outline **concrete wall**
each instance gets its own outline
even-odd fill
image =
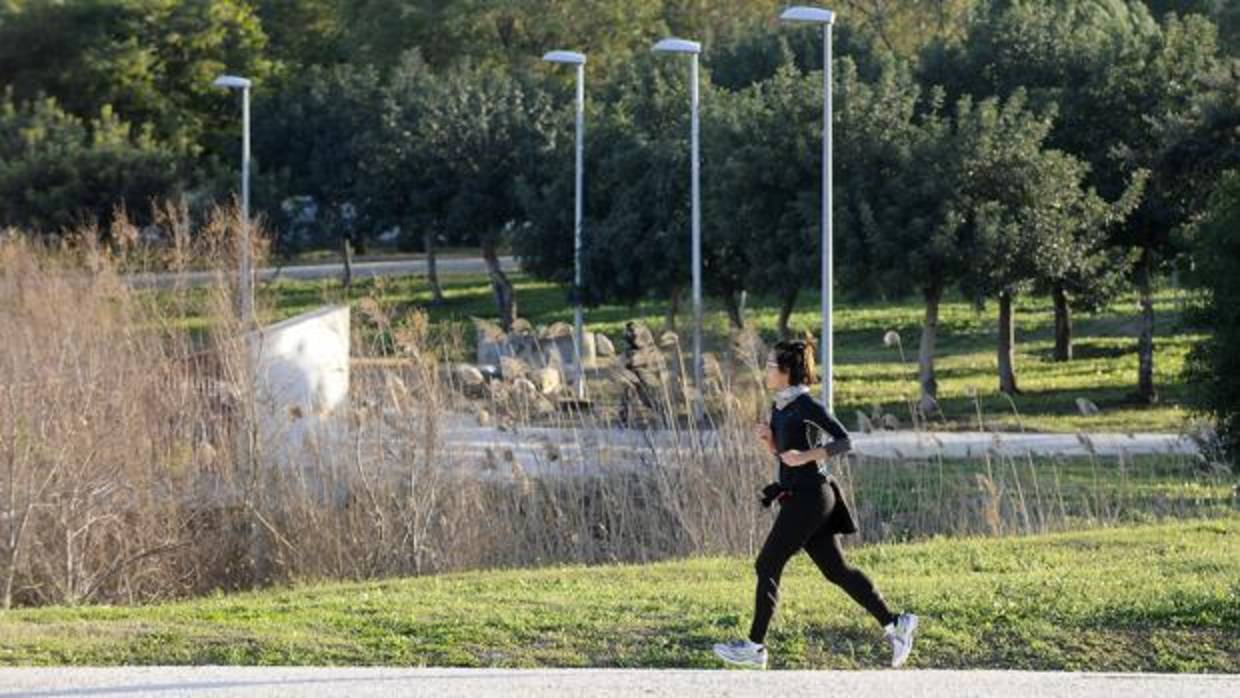
[[[329,306],[261,329],[250,336],[250,348],[258,404],[259,442],[266,453],[286,462],[309,465],[344,432],[349,400],[350,311],[348,306]]]

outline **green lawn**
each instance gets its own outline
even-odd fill
[[[1076,360],[1065,364],[1052,361],[1053,316],[1047,299],[1026,297],[1018,302],[1018,375],[1024,393],[1011,402],[997,391],[995,308],[979,313],[963,299],[952,299],[942,307],[938,359],[941,404],[947,419],[935,428],[977,428],[979,410],[986,426],[1012,430],[1178,431],[1191,416],[1185,406],[1188,390],[1180,376],[1187,353],[1200,335],[1183,324],[1184,295],[1167,290],[1157,296],[1156,382],[1162,398],[1158,405],[1142,406],[1130,400],[1136,380],[1135,324],[1137,320],[1135,297],[1124,297],[1098,314],[1075,316]],[[923,308],[915,301],[861,304],[840,300],[835,317],[837,412],[851,427],[857,410],[870,411],[875,403],[910,425],[908,400],[916,397],[916,354]],[[468,316],[492,318],[496,313],[490,286],[484,276],[445,276],[446,305],[428,308],[434,327],[454,340],[456,358],[468,358],[474,335]],[[313,282],[281,282],[265,287],[262,293],[273,319],[282,319],[344,296],[337,280]],[[573,320],[562,287],[515,275],[520,314],[536,324]],[[432,296],[423,276],[363,281],[355,284],[353,299],[372,294],[399,308],[428,305]],[[666,305],[647,301],[632,308],[612,305],[587,310],[587,325],[618,340],[626,321],[637,318],[661,329]],[[751,298],[747,320],[770,341],[776,336],[777,302],[760,296]],[[706,307],[706,345],[708,350],[726,347],[727,321],[723,310],[708,300]],[[792,319],[793,327],[812,329],[819,323],[817,294],[804,293]],[[897,330],[905,347],[903,361],[899,350],[882,345],[887,330]],[[1100,415],[1083,417],[1075,404],[1081,396],[1100,406]],[[688,330],[688,309],[681,328]]]
[[[0,613],[0,664],[342,664],[490,666],[715,667],[709,645],[742,634],[751,613],[752,565],[749,558],[709,558],[636,566],[565,567],[534,570],[480,572],[380,582],[307,586],[142,608],[51,608]],[[924,622],[911,666],[927,668],[991,668],[1105,671],[1240,672],[1240,515],[1224,518],[1023,538],[934,540],[922,543],[854,549],[852,560],[870,573],[896,607],[918,611]],[[879,629],[838,590],[826,584],[803,555],[786,571],[783,600],[770,635],[773,668],[878,668],[887,659]]]
[[[1240,504],[1237,475],[1229,470],[1204,468],[1195,459],[1182,456],[1153,455],[1123,458],[1051,457],[1012,457],[928,460],[857,459],[836,471],[861,520],[862,534],[870,541],[914,540],[939,535],[1029,533],[1048,530],[1076,530],[1110,524],[1139,524],[1172,518],[1229,515]]]

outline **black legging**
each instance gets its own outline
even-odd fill
[[[758,578],[754,617],[749,637],[752,642],[763,643],[778,600],[780,576],[787,561],[801,549],[805,549],[827,580],[840,587],[884,626],[897,620],[867,575],[845,563],[838,535],[828,526],[828,518],[835,504],[834,493],[828,485],[817,489],[796,491],[783,505],[757,559],[755,566]]]

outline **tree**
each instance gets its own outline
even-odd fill
[[[546,50],[557,47],[570,47],[590,54],[592,78],[610,76],[614,67],[623,65],[634,52],[645,53],[654,37],[664,33],[663,0],[580,0],[573,2],[548,2],[544,0],[461,0],[453,3],[436,0],[360,0],[346,4],[347,41],[356,62],[379,66],[384,72],[398,65],[404,52],[416,49],[435,73],[468,65],[530,73]]]
[[[999,306],[998,366],[1001,392],[1019,394],[1015,368],[1015,321],[1013,314],[1015,297],[1039,280],[1064,281],[1073,271],[1080,257],[1098,254],[1099,239],[1094,230],[1130,211],[1140,191],[1139,181],[1113,208],[1084,187],[1085,164],[1067,153],[1043,148],[1052,124],[1052,113],[1035,114],[1027,109],[1024,93],[1019,91],[1002,103],[992,97],[974,106],[969,98],[962,98],[956,113],[956,146],[960,154],[955,193],[952,203],[954,217],[972,230],[968,272],[962,277],[966,292],[978,299],[997,295]]]
[[[469,68],[449,72],[430,84],[426,107],[414,136],[426,144],[432,168],[451,186],[445,206],[444,227],[454,239],[478,244],[490,275],[502,326],[508,331],[517,317],[517,304],[512,283],[500,266],[498,252],[502,241],[526,222],[517,184],[523,177],[536,176],[564,129],[557,121],[547,95],[528,80],[487,68]]]
[[[1177,196],[1180,185],[1178,174],[1164,167],[1165,144],[1150,123],[1160,115],[1176,114],[1189,110],[1200,86],[1200,77],[1216,72],[1217,55],[1213,25],[1198,16],[1181,20],[1170,16],[1158,36],[1147,44],[1137,60],[1116,66],[1108,76],[1119,87],[1111,92],[1123,107],[1115,109],[1111,116],[1116,126],[1125,136],[1115,147],[1121,172],[1149,170],[1151,174],[1141,204],[1117,231],[1115,243],[1140,253],[1136,274],[1141,316],[1138,344],[1138,376],[1137,399],[1146,403],[1156,402],[1158,398],[1154,382],[1154,311],[1153,290],[1156,273],[1174,263],[1183,250],[1175,232],[1186,220],[1187,211]]]
[[[1154,135],[1161,146],[1156,159],[1159,169],[1169,173],[1168,181],[1174,188],[1174,199],[1182,209],[1182,217],[1190,222],[1208,208],[1210,197],[1223,172],[1240,167],[1240,60],[1232,60],[1218,66],[1214,72],[1201,76],[1198,82],[1199,90],[1192,99],[1188,109],[1166,113],[1152,124]]]
[[[759,289],[780,299],[778,326],[781,336],[790,336],[789,320],[800,291],[818,277],[821,146],[821,75],[804,75],[789,64],[768,79],[753,85],[733,97],[716,100],[734,108],[717,110],[709,134],[717,165],[708,185],[711,263],[710,284],[727,299],[733,326],[743,325],[736,299],[745,288]]]
[[[346,282],[350,280],[349,263],[353,249],[364,250],[364,230],[370,227],[376,211],[367,199],[370,189],[363,176],[367,142],[380,130],[381,86],[376,70],[339,65],[331,67],[313,67],[289,80],[277,89],[256,95],[255,113],[262,115],[254,120],[254,152],[272,178],[279,179],[286,196],[310,196],[317,206],[319,227],[340,242],[346,263]]]
[[[432,108],[431,100],[437,95],[434,76],[417,51],[411,51],[393,72],[384,86],[380,127],[368,140],[363,161],[368,199],[372,207],[372,220],[383,227],[397,226],[415,246],[419,241],[427,256],[428,278],[432,293],[432,304],[444,304],[444,294],[438,278],[436,247],[449,233],[444,224],[455,185],[449,173],[436,158],[430,140],[420,133]]]
[[[12,86],[15,98],[22,102],[44,95],[55,97],[65,111],[81,118],[94,118],[106,104],[124,122],[150,124],[157,138],[173,143],[204,145],[211,153],[233,143],[236,116],[210,81],[224,71],[245,75],[261,82],[271,72],[272,64],[262,55],[267,41],[256,15],[245,0],[200,0],[192,3],[169,0],[66,0],[62,2],[29,2],[0,8],[0,84]]]
[[[1214,417],[1229,454],[1240,471],[1240,234],[1240,173],[1233,172],[1225,176],[1210,201],[1208,213],[1197,229],[1193,249],[1195,268],[1191,281],[1204,292],[1204,306],[1198,316],[1210,332],[1192,351],[1187,367],[1187,378],[1194,387],[1192,393],[1196,408]]]
[[[928,413],[938,397],[935,364],[940,304],[947,289],[959,282],[966,268],[962,251],[970,246],[969,230],[949,209],[955,190],[960,152],[950,117],[942,113],[940,92],[923,93],[905,71],[893,70],[881,84],[871,88],[876,96],[846,103],[846,114],[854,108],[857,113],[848,117],[855,134],[841,151],[848,184],[838,220],[846,233],[843,249],[849,252],[849,264],[857,276],[870,279],[871,293],[887,296],[919,295],[925,306],[919,353],[920,406]]]
[[[1090,162],[1089,182],[1115,197],[1121,196],[1132,175],[1119,172],[1112,154],[1117,135],[1109,115],[1117,106],[1107,100],[1102,78],[1112,64],[1130,59],[1159,28],[1140,6],[1120,0],[1098,0],[1039,2],[999,0],[983,3],[968,26],[965,42],[938,41],[926,49],[920,69],[925,82],[944,86],[951,100],[969,94],[980,100],[990,94],[1004,98],[1022,90],[1035,109],[1054,109],[1057,116],[1046,143]],[[1079,269],[1071,273],[1065,268],[1037,290],[1051,294],[1055,313],[1057,359],[1070,358],[1071,310],[1097,308],[1122,290],[1124,277],[1132,268],[1132,256],[1123,250],[1099,251],[1090,258],[1077,258]]]
[[[284,64],[295,71],[315,65],[327,66],[350,61],[349,46],[345,40],[347,29],[345,22],[347,1],[342,0],[256,0],[252,3],[268,41],[266,55],[274,61]]]
[[[1143,0],[1153,15],[1160,18],[1174,12],[1181,16],[1193,14],[1205,16],[1215,23],[1219,31],[1219,48],[1233,56],[1240,54],[1240,4],[1230,0]]]
[[[589,171],[590,230],[584,256],[590,283],[585,299],[591,303],[607,300],[633,304],[646,299],[669,299],[668,324],[674,323],[683,292],[691,279],[689,199],[689,122],[688,71],[686,63],[646,53],[624,68],[599,93],[600,102],[606,106],[588,138],[600,152],[599,163]],[[702,85],[703,122],[709,118],[714,98],[708,74],[703,70]],[[703,183],[712,176],[708,166],[703,164]],[[703,228],[703,240],[712,234]]]
[[[46,98],[31,102],[15,102],[11,91],[6,91],[0,104],[0,202],[0,227],[11,226],[51,234],[84,224],[107,223],[117,210],[127,210],[135,221],[142,222],[154,202],[178,196],[182,189],[184,153],[156,139],[150,127],[134,128],[105,107],[94,119],[86,120],[65,112],[54,98]]]
[[[1140,204],[1110,235],[1114,260],[1137,260],[1132,269],[1141,300],[1141,319],[1137,345],[1139,360],[1137,399],[1146,403],[1157,399],[1153,381],[1154,347],[1154,277],[1180,254],[1172,234],[1184,215],[1174,201],[1175,176],[1159,167],[1160,141],[1150,122],[1185,111],[1199,88],[1200,77],[1213,73],[1217,58],[1213,26],[1200,16],[1181,20],[1171,14],[1160,27],[1141,3],[1110,0],[1035,2],[1031,0],[991,0],[978,9],[962,44],[938,42],[922,53],[922,79],[946,86],[949,96],[966,94],[1006,96],[1026,89],[1035,108],[1056,107],[1058,123],[1047,144],[1084,159],[1090,166],[1088,181],[1105,199],[1120,200],[1142,170],[1150,172]],[[1078,300],[1099,299],[1117,287],[1104,282],[1078,289]],[[1058,325],[1068,325],[1067,303],[1056,303]],[[1091,277],[1109,282],[1110,275]]]

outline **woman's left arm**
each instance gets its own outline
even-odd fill
[[[848,433],[840,422],[827,412],[819,402],[811,399],[806,401],[808,407],[805,415],[806,421],[813,423],[831,436],[832,440],[824,446],[814,448],[804,451],[788,451],[779,455],[785,464],[793,467],[827,459],[851,451],[851,443]]]
[[[807,419],[829,434],[832,440],[822,448],[814,450],[823,450],[828,457],[844,454],[851,451],[851,441],[848,433],[841,423],[832,415],[828,413],[823,405],[816,400],[809,400]]]

